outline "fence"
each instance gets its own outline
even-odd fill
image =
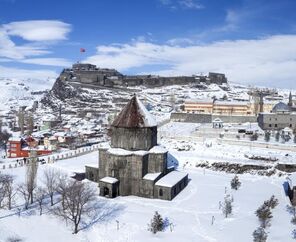
[[[39,161],[41,161],[49,164],[50,163],[54,163],[60,160],[61,160],[78,157],[87,154],[98,150],[99,148],[99,144],[96,144],[89,147],[84,147],[73,151],[69,151],[62,153],[54,154],[46,156],[40,156],[38,157]],[[29,164],[32,162],[32,158],[26,158],[22,159],[17,159],[8,163],[3,164],[1,165],[0,163],[0,170],[10,169],[24,166]]]

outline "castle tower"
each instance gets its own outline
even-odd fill
[[[111,126],[112,127],[111,144],[111,148],[121,148],[126,150],[130,150],[134,151],[139,150],[150,150],[152,147],[157,145],[157,124],[152,116],[140,101],[135,94],[133,97],[123,109],[113,122]]]

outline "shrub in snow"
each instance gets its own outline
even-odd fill
[[[265,131],[264,140],[267,142],[271,141],[270,140],[271,133],[269,131]]]
[[[296,239],[296,230],[295,228],[292,232],[292,238],[295,239]]]
[[[16,236],[12,237],[7,238],[7,240],[5,241],[10,242],[19,242],[24,241],[22,239]]]
[[[156,211],[153,218],[152,219],[150,223],[149,225],[148,223],[148,230],[155,234],[160,231],[163,231],[164,227],[164,221],[161,215]]]
[[[223,213],[226,218],[232,213],[232,204],[233,200],[230,197],[230,195],[226,195],[224,199],[224,202],[222,207],[223,209]]]
[[[275,135],[275,139],[278,143],[280,137],[280,133],[277,131]]]
[[[256,242],[263,242],[267,241],[267,234],[264,229],[265,228],[259,227],[253,232],[253,241]]]
[[[272,209],[274,209],[279,203],[277,197],[276,199],[274,195],[272,195],[270,199],[264,202],[267,203],[267,207],[268,206]]]
[[[241,181],[240,183],[239,178],[236,174],[233,179],[231,181],[231,188],[235,190],[239,190],[238,189],[241,185]]]
[[[291,223],[295,225],[296,225],[296,217],[295,216],[291,219]]]
[[[266,227],[270,226],[270,222],[273,216],[270,208],[265,202],[264,204],[257,209],[255,213],[258,218],[262,228],[266,228]]]
[[[256,141],[258,139],[258,135],[259,134],[255,133],[251,135],[250,138],[251,141]]]

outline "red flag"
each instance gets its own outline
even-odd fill
[[[80,52],[82,53],[87,51],[83,48],[80,48]]]

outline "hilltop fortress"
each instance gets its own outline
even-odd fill
[[[214,73],[210,72],[208,76],[199,76],[195,75],[189,76],[184,76],[164,77],[153,75],[124,75],[114,69],[99,68],[95,65],[83,63],[77,63],[72,65],[72,68],[64,69],[58,78],[63,81],[80,83],[108,87],[118,86],[123,87],[136,86],[143,85],[148,87],[152,87],[172,85],[198,84],[202,83],[209,84],[214,83],[220,85],[227,83],[227,79],[224,74],[218,73]]]

